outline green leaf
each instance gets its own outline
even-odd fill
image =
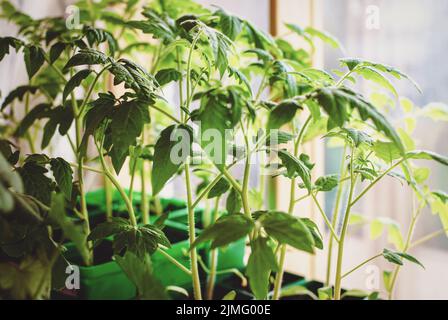
[[[26,194],[34,197],[41,202],[46,205],[50,205],[51,199],[51,194],[53,190],[53,181],[45,175],[48,171],[45,167],[35,162],[27,162],[22,167],[17,169],[17,171],[20,175],[22,179]]]
[[[291,100],[287,100],[279,104],[270,112],[268,121],[267,130],[280,129],[284,125],[292,121],[296,115],[297,111],[303,109],[303,107],[299,105],[296,101]]]
[[[266,139],[266,146],[276,146],[278,145],[287,143],[295,138],[295,135],[289,133],[284,131],[271,131]]]
[[[122,218],[113,218],[112,221],[105,222],[97,225],[91,232],[88,236],[87,241],[98,241],[120,233],[128,231],[131,227],[130,223],[126,220]]]
[[[279,150],[278,155],[281,160],[283,165],[287,170],[287,178],[293,178],[297,176],[300,176],[306,188],[310,192],[312,188],[311,180],[311,176],[309,168],[300,160],[296,157],[285,150]]]
[[[131,252],[127,251],[124,256],[115,255],[114,259],[130,280],[137,288],[137,298],[145,300],[167,300],[168,298],[165,289],[159,280],[155,277],[149,255],[145,255],[144,257],[139,257]]]
[[[414,151],[407,153],[405,157],[408,159],[425,160],[433,160],[443,165],[448,166],[448,158],[433,152],[429,151],[423,151],[417,150],[419,151]]]
[[[61,55],[67,47],[67,44],[66,44],[62,42],[57,42],[51,47],[50,52],[50,63],[52,64],[57,60],[58,60]]]
[[[272,248],[269,246],[267,238],[259,237],[253,241],[251,247],[251,254],[249,257],[247,265],[246,273],[249,279],[249,283],[252,291],[257,299],[261,300],[265,299],[268,293],[269,285],[269,278],[272,271],[278,271],[277,261]]]
[[[383,271],[383,280],[386,291],[389,292],[391,291],[392,283],[392,272],[388,271]]]
[[[317,299],[317,298],[313,292],[308,289],[304,286],[298,285],[291,285],[293,286],[288,286],[284,288],[282,288],[281,293],[281,297],[285,297],[302,296],[308,296],[313,299]]]
[[[74,120],[73,108],[66,106],[59,106],[55,108],[48,112],[49,120],[44,127],[44,132],[42,140],[41,148],[44,149],[49,145],[52,138],[55,133],[56,129],[58,129],[58,131],[62,136],[66,135],[72,124]],[[71,103],[71,99],[67,104]]]
[[[68,70],[73,67],[85,65],[104,65],[111,61],[105,54],[99,51],[92,49],[82,49],[69,60],[65,66],[63,70]]]
[[[36,121],[45,117],[48,113],[51,108],[51,104],[47,104],[43,103],[45,104],[40,104],[35,107],[28,113],[25,116],[22,120],[14,133],[15,138],[16,137],[22,137],[27,133],[29,129],[34,123]]]
[[[402,266],[403,264],[402,258],[403,258],[413,263],[417,264],[423,268],[425,267],[414,257],[406,253],[398,252],[393,252],[387,249],[383,249],[383,257],[388,261],[394,264]]]
[[[310,253],[314,253],[314,248],[315,244],[313,236],[306,224],[302,220],[282,212],[273,211],[263,214],[261,222],[267,234],[275,239],[282,244],[287,244],[299,250],[305,251]]]
[[[22,102],[24,97],[27,93],[34,94],[37,92],[38,88],[39,87],[26,85],[27,86],[20,86],[15,89],[8,94],[5,99],[0,109],[1,110],[5,109],[8,105],[9,105],[16,99],[17,99]]]
[[[129,147],[136,145],[137,139],[141,134],[144,125],[150,122],[148,108],[147,104],[137,100],[133,100],[131,101],[123,102],[117,109],[112,116],[110,128],[111,128],[111,138],[113,146],[112,155],[112,161],[115,171],[119,174],[126,158],[129,154]]]
[[[339,179],[340,179],[339,175],[335,174],[331,174],[333,175],[329,175],[321,177],[316,180],[315,185],[318,191],[325,192],[329,192],[336,188],[339,184]]]
[[[332,35],[327,32],[318,30],[314,28],[310,27],[307,27],[304,31],[312,37],[316,37],[320,39],[324,42],[328,44],[332,47],[336,49],[338,48],[342,48],[342,46],[338,40]]]
[[[228,141],[228,135],[226,135],[226,131],[234,128],[236,124],[240,121],[242,112],[242,106],[239,100],[233,100],[234,95],[229,95],[226,89],[225,93],[221,90],[215,89],[202,96],[200,109],[193,112],[192,121],[199,121],[201,125],[200,138],[200,144],[206,153],[216,165],[221,166],[225,165],[229,148]]]
[[[192,246],[192,248],[196,247],[198,244],[212,240],[211,248],[214,249],[219,247],[223,247],[242,238],[247,236],[252,230],[254,226],[253,221],[249,218],[242,214],[229,214],[231,215],[226,215],[217,220],[215,224],[212,225],[203,231],[195,241]]]
[[[230,185],[226,178],[221,178],[213,187],[209,192],[208,195],[208,199],[210,199],[218,197],[224,194],[230,189]]]
[[[12,37],[0,37],[0,61],[2,61],[6,55],[10,53],[10,47],[14,48],[16,52],[25,44],[20,40],[16,38]]]
[[[117,41],[114,37],[113,34],[106,30],[98,28],[95,28],[91,26],[84,26],[84,31],[83,29],[84,35],[85,35],[90,46],[99,45],[103,43],[107,43],[108,45],[109,52],[112,57],[116,54],[115,53],[119,46]]]
[[[391,163],[395,160],[399,159],[403,156],[402,155],[400,151],[394,143],[388,142],[376,141],[373,146],[373,150],[376,156],[381,159],[390,164]]]
[[[233,291],[228,292],[223,298],[222,300],[235,300],[236,296],[236,291],[232,290]]]
[[[319,89],[316,93],[316,99],[329,116],[328,129],[332,129],[335,127],[342,127],[349,119],[349,109],[356,109],[363,121],[371,120],[375,126],[377,130],[383,132],[404,154],[404,147],[395,129],[383,115],[371,104],[358,94],[347,88],[340,88],[331,87]]]
[[[332,300],[333,298],[333,288],[331,287],[323,287],[318,289],[318,294],[319,300]]]
[[[124,82],[125,88],[134,90],[134,91],[139,97],[144,99],[153,104],[154,92],[156,89],[154,77],[145,70],[140,66],[127,59],[121,59],[117,62],[113,62],[110,68],[110,72],[114,75],[114,85],[118,85]]]
[[[96,129],[100,127],[102,123],[112,115],[115,108],[115,97],[112,93],[104,94],[100,93],[98,99],[89,104],[90,108],[87,112],[85,118],[85,132],[80,146],[79,151],[81,155],[86,155],[87,146],[89,137],[95,133]]]
[[[356,73],[357,73],[366,79],[374,82],[393,93],[396,98],[398,98],[398,93],[395,88],[389,80],[384,76],[373,68],[368,66],[364,66],[366,67],[362,67],[356,68]]]
[[[168,68],[170,69],[163,69],[159,71],[158,72],[155,77],[159,85],[162,86],[174,81],[175,82],[179,81],[182,77],[182,75],[180,72],[173,68]]]
[[[399,256],[407,260],[420,266],[424,269],[425,269],[424,265],[414,257],[406,253],[402,253],[400,252],[396,254],[400,255]]]
[[[24,52],[24,57],[27,71],[30,81],[34,76],[40,69],[43,65],[45,61],[45,54],[42,48],[37,46],[28,46],[30,47],[25,47]]]
[[[210,46],[213,53],[215,64],[216,69],[220,72],[221,78],[224,74],[229,64],[228,57],[230,49],[232,45],[232,41],[228,37],[222,33],[212,28],[208,27],[204,27],[203,31],[206,35],[209,41]]]
[[[65,102],[68,96],[72,93],[75,88],[81,85],[82,81],[86,79],[93,71],[93,70],[88,69],[84,69],[75,74],[67,83],[65,86],[63,93],[63,101]]]
[[[63,159],[58,157],[53,159],[50,161],[51,169],[53,173],[54,177],[59,188],[64,194],[66,197],[66,199],[71,199],[72,195],[73,177],[73,171],[69,163]]]
[[[193,140],[193,133],[192,128],[186,125],[173,125],[163,130],[155,146],[153,167],[152,172],[158,173],[152,175],[152,182],[153,194],[155,195],[159,193],[167,182],[179,171],[179,169],[184,163],[191,152],[191,147]]]
[[[219,26],[221,30],[227,37],[233,41],[237,38],[240,33],[241,33],[243,26],[241,19],[228,13],[222,9],[218,9],[214,14],[220,18],[219,25]]]
[[[231,214],[235,213],[239,213],[242,207],[242,200],[240,194],[233,188],[232,188],[226,202],[226,208],[227,212]]]
[[[311,220],[308,218],[299,218],[299,220],[303,222],[307,227],[311,233],[313,237],[315,245],[315,247],[322,250],[324,246],[323,245],[323,238],[316,223],[315,223]]]
[[[416,82],[412,78],[406,74],[395,68],[384,64],[368,61],[366,60],[350,58],[340,59],[341,63],[345,65],[352,71],[356,68],[365,67],[370,67],[377,70],[391,75],[398,79],[402,79],[403,78],[409,80],[415,87],[419,92],[422,92],[420,88]]]

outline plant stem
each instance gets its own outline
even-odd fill
[[[409,248],[411,249],[421,245],[431,240],[448,232],[448,229],[441,229],[441,230],[434,232],[412,243]]]
[[[333,238],[338,242],[339,242],[339,240],[338,236],[331,223],[326,215],[317,199],[315,194],[312,191],[311,194],[312,198],[315,203],[325,222],[330,231]]]
[[[195,213],[192,207],[192,192],[190,176],[190,168],[189,163],[190,159],[187,159],[185,165],[185,178],[187,194],[188,221],[189,234],[190,248],[192,248],[190,251],[190,260],[192,276],[194,295],[195,300],[202,300],[202,296],[201,289],[198,266],[197,253],[196,248],[193,248],[193,244],[196,239],[195,220]]]
[[[106,210],[106,220],[110,222],[112,220],[113,216],[113,208],[112,204],[113,198],[112,191],[113,193],[112,186],[110,180],[106,177],[105,176],[104,183],[105,192]]]
[[[210,272],[208,277],[207,288],[207,297],[206,295],[207,300],[213,300],[214,290],[216,279],[216,275],[218,259],[218,249],[214,249],[210,251]],[[216,200],[213,213],[213,217],[212,219],[215,223],[219,216],[219,205],[220,197],[217,197]]]
[[[110,171],[108,168],[104,158],[103,151],[101,146],[97,145],[97,147],[99,154],[101,165],[102,165],[104,174],[108,177],[120,194],[123,200],[124,201],[128,211],[131,224],[135,227],[137,226],[137,221],[133,207],[131,202],[128,196],[118,180]]]
[[[344,278],[351,274],[365,265],[370,262],[382,256],[382,252],[381,254],[376,255],[366,260],[349,271],[343,274],[341,278]]]
[[[149,208],[149,206],[148,191],[146,187],[147,181],[146,169],[147,167],[149,172],[151,170],[150,166],[146,166],[146,161],[142,161],[140,173],[141,183],[141,203],[142,221],[145,225],[150,223]],[[146,125],[145,125],[143,130],[142,137],[142,144],[145,145],[147,140],[148,130]],[[150,175],[150,172],[147,173]]]
[[[191,276],[192,272],[187,268],[170,255],[162,249],[160,248],[157,250],[169,261],[176,266],[185,273],[190,276]]]
[[[272,299],[277,301],[280,297],[281,293],[282,280],[283,282],[284,265],[286,254],[286,245],[281,245],[280,250],[279,267],[279,271],[278,271],[275,279],[274,290]],[[297,139],[296,139],[294,147],[294,156],[297,156],[299,152],[299,148],[302,141],[305,133],[308,127],[312,120],[311,114],[307,119],[302,127]],[[289,204],[288,213],[292,215],[294,211],[296,200],[295,202],[296,178],[292,178],[290,186],[290,199]]]
[[[345,239],[347,232],[350,213],[352,206],[352,200],[354,193],[357,178],[354,173],[353,167],[354,161],[354,152],[355,148],[353,146],[352,148],[350,160],[350,188],[348,201],[347,206],[344,217],[343,226],[341,232],[339,244],[338,248],[337,263],[334,294],[335,296],[335,300],[341,300],[341,292],[342,270],[342,265]]]
[[[78,105],[74,92],[71,92],[71,99],[73,110],[75,117],[76,146],[77,150],[76,157],[77,157],[78,173],[77,171],[78,179],[78,184],[80,196],[81,213],[84,218],[85,232],[90,235],[90,226],[89,217],[88,213],[84,187],[84,179],[83,174],[84,172],[83,167],[84,163],[84,159],[83,155],[79,152],[80,146],[82,142],[82,129],[83,121],[81,117],[80,117]],[[93,261],[92,253],[86,262],[86,265],[92,265]],[[87,247],[91,248],[91,242],[89,242]]]
[[[352,201],[349,203],[351,207],[355,205],[367,192],[371,189],[383,178],[393,170],[404,162],[407,159],[403,158],[405,159],[402,159],[395,164],[393,165],[384,172],[379,176],[367,187]]]
[[[415,227],[423,207],[420,207],[412,216],[408,231],[407,236],[404,247],[402,251],[403,253],[407,253],[410,248],[411,244],[412,237],[414,233]],[[393,273],[389,289],[388,298],[390,300],[392,300],[396,282],[399,272],[401,269],[401,267],[397,265]]]
[[[250,162],[251,158],[250,147],[249,139],[247,133],[249,130],[249,118],[247,122],[248,127],[245,134],[244,133],[244,137],[246,148],[246,155],[244,173],[243,177],[242,194],[241,193],[243,209],[245,214],[248,218],[251,218],[251,211],[248,198],[249,187],[250,175]]]
[[[339,209],[343,191],[344,187],[344,180],[346,175],[346,171],[345,160],[347,148],[348,147],[344,146],[343,154],[340,168],[339,172],[341,172],[341,181],[339,185],[336,197],[335,206],[333,211],[332,220],[332,226],[335,230],[339,214]],[[328,241],[329,241],[328,246],[327,263],[326,278],[325,285],[328,286],[330,285],[331,271],[332,262],[333,244],[333,237],[330,237]]]

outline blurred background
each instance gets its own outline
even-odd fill
[[[275,35],[285,35],[284,22],[294,23],[304,27],[311,26],[330,32],[344,45],[344,51],[319,44],[314,60],[315,66],[331,70],[339,67],[338,59],[342,57],[357,57],[389,64],[412,76],[422,88],[424,94],[420,94],[406,82],[394,82],[400,95],[413,101],[417,108],[432,103],[448,103],[448,67],[445,54],[448,50],[448,1],[444,0],[338,0],[197,0],[202,4],[219,6],[249,20],[262,29]],[[400,299],[448,299],[448,240],[441,236],[412,251],[425,266],[426,270],[409,263],[399,275],[396,297]],[[393,179],[388,179],[375,188],[368,198],[357,206],[356,211],[369,218],[388,217],[399,223],[401,231],[406,232],[412,208],[412,199],[406,188]],[[345,270],[378,253],[386,246],[386,237],[371,241],[368,228],[352,228],[346,252]],[[442,154],[448,154],[448,127],[445,122],[418,120],[414,135],[417,139],[417,148],[433,150]],[[383,290],[382,272],[391,266],[378,261],[368,265],[345,280],[346,287],[367,290]],[[321,280],[325,278],[325,251],[313,258],[292,251],[288,256],[288,270]],[[0,64],[0,90],[4,96],[27,79],[21,57],[11,55]],[[340,166],[341,150],[326,144],[322,139],[306,147],[314,161],[325,164],[316,169],[323,174],[335,173]],[[12,3],[35,18],[64,14],[66,6],[74,1],[52,0],[16,0]],[[440,229],[440,220],[428,211],[423,215],[415,235],[416,239]],[[432,189],[448,190],[448,172],[439,166],[433,166],[429,179]],[[289,199],[283,197],[283,190],[290,186],[280,179],[277,184],[276,198],[279,206],[284,207]],[[296,214],[318,218],[315,208],[305,203],[298,207]],[[176,190],[184,190],[175,179],[165,192],[164,196],[180,196]],[[0,20],[0,36],[11,35],[16,32],[16,28]],[[67,146],[62,142],[52,146],[54,153],[70,157]],[[87,185],[91,190],[102,183],[92,176],[87,179]],[[329,193],[325,199],[327,212],[331,212],[334,195]],[[368,97],[373,91],[365,82],[358,86]],[[400,118],[401,114],[397,111],[392,113]],[[300,45],[299,40],[290,39]],[[397,100],[391,104],[400,104]]]

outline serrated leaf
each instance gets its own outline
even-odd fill
[[[155,77],[159,85],[162,86],[174,81],[175,82],[179,81],[181,79],[182,75],[180,72],[175,69],[171,68],[167,69],[163,69],[159,71],[158,72]]]
[[[31,80],[34,76],[40,69],[43,65],[45,61],[45,54],[42,48],[37,46],[32,45],[34,46],[25,47],[24,51],[24,55],[25,63],[28,75],[30,80]]]
[[[422,91],[418,85],[411,77],[397,69],[393,67],[383,64],[360,59],[352,58],[346,58],[340,60],[342,64],[346,65],[352,72],[356,68],[368,66],[382,72],[388,73],[395,77],[395,78],[400,79],[404,78],[410,81],[421,94]]]
[[[300,160],[296,157],[285,150],[279,150],[278,155],[281,160],[283,165],[287,170],[287,175],[289,178],[293,178],[297,176],[300,176],[306,188],[310,192],[312,188],[311,180],[311,176],[309,168]]]
[[[129,147],[136,145],[137,139],[141,134],[144,125],[150,122],[148,107],[145,103],[135,100],[123,102],[112,115],[110,127],[111,131],[111,138],[113,146],[112,152],[112,162],[115,170],[118,174],[120,172],[126,158],[129,154]]]
[[[285,213],[276,211],[270,211],[262,216],[261,222],[267,234],[275,239],[282,244],[287,244],[297,249],[310,253],[314,253],[314,248],[315,244],[313,236],[309,229],[304,222],[297,218]]]
[[[69,163],[63,159],[58,157],[58,158],[51,159],[50,164],[55,180],[60,190],[63,192],[67,199],[71,199],[72,195],[73,179],[73,171]]]
[[[208,199],[212,199],[213,198],[218,197],[224,194],[230,189],[230,185],[226,178],[221,178],[213,187],[209,192],[208,195]]]
[[[325,192],[329,192],[336,188],[339,184],[339,179],[340,179],[339,175],[334,174],[321,177],[316,180],[315,185],[318,191]]]
[[[292,121],[296,115],[297,111],[303,109],[303,107],[299,105],[296,101],[291,100],[287,100],[279,104],[270,112],[268,121],[267,130],[280,129],[284,125]]]
[[[114,259],[130,280],[137,288],[137,298],[145,300],[167,300],[168,298],[165,289],[158,279],[155,277],[152,266],[151,260],[149,255],[147,255],[140,257],[131,252],[127,251],[123,257],[115,254]]]
[[[228,13],[222,9],[218,9],[214,14],[220,18],[219,25],[219,26],[221,30],[229,39],[234,40],[235,40],[240,33],[241,33],[243,26],[241,19]]]
[[[405,155],[406,159],[425,160],[433,160],[443,165],[448,166],[448,158],[434,152],[428,151],[423,151],[417,150],[419,151],[415,151],[409,152]]]
[[[86,79],[93,71],[93,70],[88,69],[84,69],[75,74],[67,83],[65,86],[63,93],[63,102],[65,102],[68,96],[72,93],[75,88],[81,85],[82,81]]]
[[[103,53],[99,51],[92,49],[82,49],[76,54],[72,57],[70,59],[65,66],[64,71],[77,66],[88,65],[104,65],[111,60]]]
[[[398,97],[398,93],[395,88],[389,80],[384,76],[373,68],[368,66],[364,66],[366,67],[361,67],[357,68],[355,72],[357,73],[366,79],[374,82],[393,93],[393,94],[397,99]]]
[[[232,188],[227,198],[226,205],[226,209],[228,213],[239,213],[242,207],[242,200],[240,194],[233,188]]]
[[[399,159],[403,156],[402,155],[400,151],[394,143],[378,141],[373,144],[373,150],[376,156],[381,159],[388,163],[392,163],[395,160]]]
[[[22,179],[26,194],[34,197],[41,202],[46,205],[50,205],[51,201],[51,194],[53,190],[53,181],[45,175],[49,171],[44,167],[34,162],[26,162],[22,167],[17,169],[17,171],[20,175]]]
[[[252,291],[257,299],[261,300],[265,299],[268,293],[269,283],[269,278],[272,271],[277,271],[278,269],[276,258],[272,249],[269,245],[267,238],[259,237],[253,241],[252,240],[251,251],[247,265],[246,273],[249,279],[249,283]]]
[[[62,42],[57,42],[51,47],[49,56],[50,58],[50,63],[52,64],[57,60],[58,60],[61,55],[66,48],[67,46],[68,45]]]
[[[34,123],[36,121],[45,117],[48,113],[51,108],[51,105],[47,104],[40,104],[35,107],[27,114],[25,116],[22,120],[14,133],[14,136],[18,137],[22,137],[27,133],[29,129]]]
[[[19,101],[23,101],[24,96],[28,93],[33,94],[35,94],[39,88],[35,86],[31,86],[28,85],[24,86],[20,86],[15,89],[8,94],[5,99],[1,106],[0,110],[3,110],[5,108],[15,100],[18,99]]]
[[[232,214],[223,216],[216,221],[216,223],[205,229],[193,243],[192,248],[196,247],[198,244],[212,240],[211,248],[214,249],[219,247],[223,247],[244,237],[248,235],[252,230],[254,226],[253,221],[249,218],[242,214]]]
[[[190,126],[184,125],[173,125],[163,130],[155,146],[153,167],[152,171],[158,173],[152,175],[152,182],[153,194],[155,195],[159,193],[167,182],[179,171],[179,169],[184,163],[191,152],[191,147],[193,140],[193,132]]]

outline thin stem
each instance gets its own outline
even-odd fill
[[[191,276],[192,274],[192,272],[187,268],[170,255],[162,249],[160,247],[158,250],[159,254],[160,253],[169,261],[176,266],[182,271],[188,275]]]
[[[246,155],[244,173],[243,177],[242,196],[241,194],[243,208],[245,215],[249,218],[251,218],[251,211],[248,198],[249,187],[250,175],[250,163],[251,155],[249,151],[250,151],[250,146],[249,139],[247,134],[244,134],[244,138],[246,147]],[[249,120],[248,118],[247,128],[246,132],[249,131]]]
[[[216,281],[216,275],[218,260],[218,249],[214,249],[210,251],[210,272],[208,277],[207,288],[207,300],[211,300],[213,299],[215,283]],[[219,216],[219,205],[220,197],[217,197],[215,203],[213,214],[213,218],[212,219],[215,223]]]
[[[441,229],[441,230],[434,232],[428,235],[423,237],[416,241],[412,243],[409,247],[411,249],[421,245],[433,239],[445,234],[447,231],[448,233],[448,229]]]
[[[116,188],[120,194],[123,200],[124,201],[128,211],[131,224],[135,227],[137,226],[137,221],[133,207],[131,202],[125,191],[116,177],[112,174],[108,168],[104,158],[103,151],[101,146],[97,145],[97,147],[99,154],[100,161],[103,168],[104,173],[109,179]]]
[[[134,185],[138,159],[133,159],[132,161],[131,176],[129,190],[129,200],[132,206],[133,206],[133,199]]]
[[[341,181],[338,187],[335,204],[332,217],[332,226],[335,230],[338,219],[340,204],[341,203],[342,195],[344,187],[344,180],[347,172],[345,164],[347,148],[346,144],[344,147],[341,164],[339,172],[341,172]],[[327,261],[326,280],[325,283],[328,287],[330,283],[331,273],[332,262],[333,246],[333,237],[329,238]]]
[[[183,123],[175,117],[170,114],[164,110],[160,108],[155,105],[150,105],[150,109],[151,108],[163,114],[167,117],[175,122],[175,123],[179,124]]]
[[[406,159],[404,158],[393,165],[384,172],[379,176],[367,187],[352,201],[348,204],[351,204],[348,206],[352,207],[369,191],[380,181],[388,174],[392,171],[397,167],[403,163]]]
[[[353,68],[355,69],[349,71],[342,77],[340,79],[336,84],[336,87],[340,87],[345,81],[346,80],[352,75],[356,68]]]
[[[420,206],[412,216],[407,235],[404,247],[402,251],[404,252],[402,253],[407,253],[410,248],[411,244],[412,237],[414,233],[415,227],[417,223],[418,219],[423,208],[423,206]],[[393,297],[395,286],[398,276],[399,272],[401,269],[401,267],[397,265],[393,273],[389,289],[388,299],[391,300]]]
[[[348,276],[370,262],[380,257],[382,257],[382,253],[377,255],[376,255],[366,260],[355,267],[349,271],[343,274],[341,278],[344,278]]]
[[[209,183],[205,189],[198,195],[196,199],[192,205],[193,208],[196,208],[199,204],[202,199],[206,196],[207,196],[211,189],[221,180],[224,175],[225,174],[221,173],[217,175],[213,181]]]
[[[312,198],[315,203],[325,222],[331,233],[333,238],[338,242],[339,242],[339,238],[331,223],[326,215],[317,199],[315,194],[312,191],[311,194]]]
[[[354,159],[354,146],[351,151],[350,164],[350,188],[348,201],[347,206],[344,217],[343,226],[341,232],[339,244],[338,248],[337,263],[334,294],[335,296],[335,300],[341,300],[341,292],[342,270],[342,265],[344,249],[345,240],[348,228],[350,212],[352,207],[352,200],[354,193],[357,178],[354,173],[354,167],[353,169]]]
[[[83,113],[84,112],[88,102],[89,101],[95,87],[101,76],[101,75],[112,65],[108,64],[97,74],[85,97],[76,115],[75,113],[76,118],[77,117],[81,117]]]
[[[113,192],[111,183],[109,179],[105,176],[104,177],[105,199],[106,203],[106,220],[110,222],[111,220],[112,222],[113,214],[113,208],[112,203],[113,199],[112,192]]]
[[[193,286],[194,296],[196,300],[202,300],[202,296],[200,282],[199,274],[198,265],[197,251],[195,247],[193,249],[193,244],[196,239],[195,220],[195,213],[192,207],[193,202],[192,199],[192,193],[190,173],[190,168],[189,163],[190,159],[187,159],[185,165],[185,179],[187,194],[188,223],[189,233],[190,248],[192,248],[190,251],[190,260],[192,275]]]
[[[273,296],[272,300],[278,300],[281,295],[281,288],[283,279],[285,256],[286,258],[286,245],[282,245],[280,249],[279,267],[279,271],[278,271],[275,279]],[[295,142],[294,149],[294,156],[297,156],[299,152],[299,147],[302,141],[306,131],[308,127],[312,120],[311,114],[307,119],[302,127],[300,132]],[[294,211],[296,200],[295,202],[296,179],[292,178],[290,186],[290,197],[288,213],[292,215]]]

